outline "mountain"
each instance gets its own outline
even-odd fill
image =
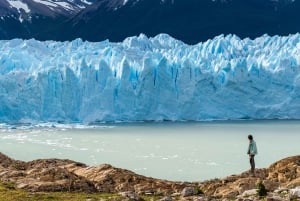
[[[2,0],[0,3],[0,39],[24,38],[22,39],[34,38],[40,40],[51,40],[64,41],[79,38],[90,41],[101,41],[107,39],[111,41],[123,41],[126,37],[137,35],[143,33],[151,37],[161,33],[166,33],[189,44],[193,44],[210,39],[220,34],[235,34],[242,38],[248,37],[253,38],[258,37],[264,34],[275,35],[286,35],[296,33],[300,31],[300,23],[297,22],[300,17],[300,0],[180,0]]]
[[[83,10],[71,19],[63,23],[60,30],[63,30],[64,35],[57,35],[56,40],[67,40],[74,39],[79,37],[91,41],[99,41],[107,39],[111,41],[121,41],[127,37],[137,35],[143,33],[149,36],[154,36],[160,33],[166,33],[187,43],[192,44],[212,38],[220,34],[235,34],[242,38],[248,37],[253,38],[260,36],[266,33],[270,35],[285,35],[300,31],[300,23],[297,22],[300,17],[300,0],[211,0],[131,0],[125,1],[121,0],[117,1],[99,0],[94,2],[93,6]]]
[[[66,16],[77,13],[84,8],[93,3],[81,0],[24,0],[2,0],[0,4],[0,17],[8,17],[9,15],[13,15],[13,17],[18,17],[19,20],[30,20],[30,16],[37,15],[49,16],[53,17],[58,15],[62,15]]]
[[[83,9],[91,5],[92,3],[91,1],[83,0],[1,0],[0,5],[0,39],[25,38],[31,38],[35,36],[42,31],[49,30],[55,30],[57,25],[57,24],[70,18],[79,12]]]

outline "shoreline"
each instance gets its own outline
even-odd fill
[[[65,159],[39,159],[27,162],[15,160],[1,153],[0,154],[0,181],[14,183],[17,189],[22,189],[31,192],[59,192],[112,193],[127,194],[123,192],[130,192],[136,196],[149,195],[164,197],[174,197],[173,201],[180,197],[184,200],[200,198],[213,200],[234,199],[239,198],[243,201],[243,194],[256,188],[258,182],[260,181],[265,185],[269,192],[268,196],[281,196],[283,200],[288,199],[289,192],[300,185],[300,155],[285,158],[274,163],[267,168],[256,169],[256,176],[252,178],[248,171],[237,175],[231,175],[227,177],[197,182],[179,182],[163,180],[144,176],[125,169],[117,168],[107,164],[95,166],[88,166],[82,163]],[[253,200],[256,198],[257,194],[252,192]],[[281,194],[282,190],[287,193]]]
[[[210,120],[203,120],[199,121],[195,120],[191,121],[192,120],[178,120],[174,121],[170,120],[136,121],[116,121],[106,122],[108,121],[100,122],[55,122],[57,121],[51,122],[23,122],[7,123],[5,122],[0,124],[0,128],[14,129],[37,128],[94,128],[106,126],[123,126],[146,125],[157,124],[155,125],[172,124],[217,124],[240,123],[252,123],[285,122],[300,122],[300,119],[212,119]]]

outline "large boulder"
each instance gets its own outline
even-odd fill
[[[94,184],[98,192],[123,192],[130,191],[137,192],[140,194],[171,194],[175,192],[181,192],[186,185],[187,184],[177,182],[173,182],[164,180],[156,179],[139,175],[131,171],[119,168],[116,168],[112,166],[107,164],[102,164],[104,165],[81,168],[77,168],[69,167],[69,171],[71,171],[75,174],[82,177],[86,178]]]

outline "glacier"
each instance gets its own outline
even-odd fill
[[[188,45],[164,33],[152,38],[142,35],[127,38],[123,42],[113,43],[108,41],[94,42],[83,41],[79,39],[65,42],[28,40],[17,39],[0,41],[0,121],[9,123],[30,122],[76,122],[88,124],[95,122],[124,122],[147,121],[198,121],[221,120],[256,119],[300,119],[300,34],[285,36],[272,36],[264,35],[253,40],[247,38],[241,39],[235,35],[221,35],[210,40],[193,45]]]

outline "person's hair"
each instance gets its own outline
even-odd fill
[[[253,136],[252,135],[248,135],[248,139],[251,140],[253,140]]]

